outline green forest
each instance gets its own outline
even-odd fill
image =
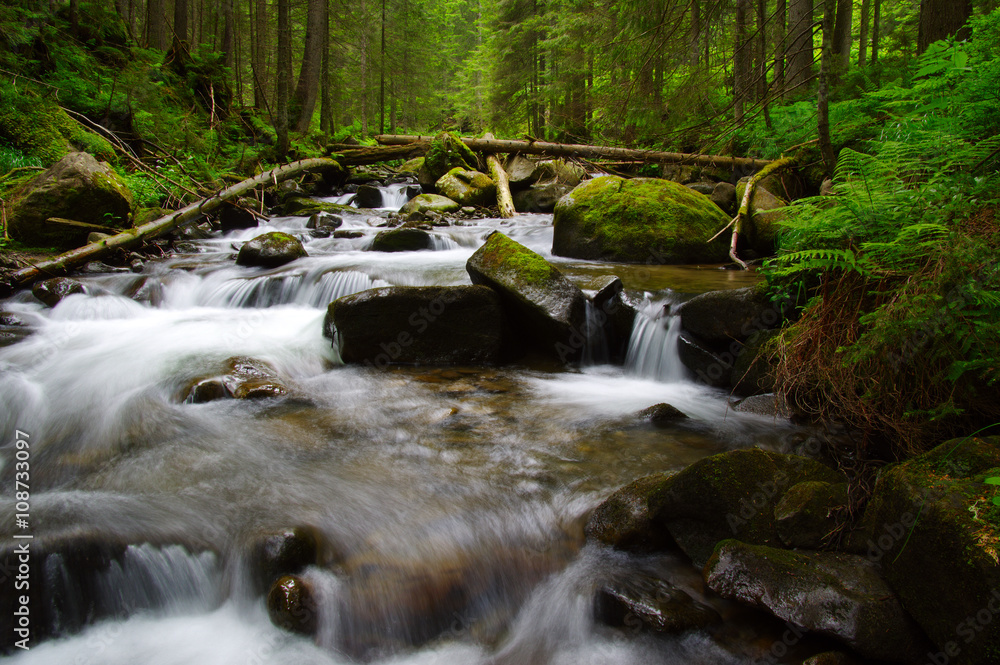
[[[776,255],[762,266],[773,297],[794,297],[803,316],[774,345],[780,386],[799,407],[822,419],[844,420],[906,452],[922,449],[942,436],[987,426],[1000,419],[995,395],[1000,344],[996,211],[1000,152],[1000,11],[989,1],[791,0],[667,0],[610,2],[549,0],[349,0],[254,0],[211,3],[200,0],[82,0],[38,2],[15,0],[0,6],[0,196],[10,199],[22,184],[74,147],[111,162],[133,191],[137,208],[173,208],[286,160],[327,155],[347,141],[373,146],[375,134],[492,133],[502,137],[772,159],[791,156],[802,186],[782,219]],[[661,165],[624,165],[632,174],[660,176]],[[5,246],[24,249],[4,231]]]

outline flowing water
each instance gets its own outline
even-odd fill
[[[57,555],[46,560],[45,582],[53,592],[56,638],[14,656],[18,663],[341,663],[359,659],[383,663],[745,663],[759,653],[738,626],[662,638],[602,627],[593,618],[592,594],[601,584],[639,568],[653,569],[704,599],[698,572],[669,557],[638,558],[582,541],[586,514],[616,487],[646,474],[680,469],[709,454],[749,445],[778,448],[795,430],[771,419],[733,413],[723,392],[690,382],[676,357],[677,320],[663,307],[697,291],[746,285],[753,276],[712,268],[608,265],[553,258],[551,216],[526,214],[511,220],[474,220],[435,230],[436,251],[385,254],[365,251],[385,213],[363,211],[345,217],[344,228],[362,232],[359,238],[312,238],[302,218],[275,218],[260,227],[187,244],[187,252],[148,263],[142,273],[82,277],[90,290],[47,309],[24,292],[0,305],[29,324],[33,334],[0,350],[0,461],[5,489],[0,505],[0,534],[8,543],[14,530],[13,469],[16,431],[31,435],[31,530],[36,543],[81,536],[130,544],[87,592],[112,609],[102,618],[81,616],[84,591],[73,588]],[[544,255],[587,290],[606,274],[618,274],[641,303],[625,367],[592,363],[575,370],[533,360],[506,367],[345,367],[321,329],[329,301],[377,285],[468,285],[465,261],[495,228]],[[321,532],[330,564],[304,571],[321,601],[315,639],[286,633],[269,623],[262,595],[247,581],[246,546],[260,533],[304,525]],[[283,398],[192,403],[184,399],[193,381],[222,374],[227,358],[244,355],[270,364],[289,391]],[[254,235],[274,230],[303,238],[310,256],[274,270],[235,267],[234,250]],[[672,429],[658,429],[636,419],[637,411],[667,401],[691,417]],[[728,617],[734,610],[718,599],[706,598]]]

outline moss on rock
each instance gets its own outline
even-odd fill
[[[436,181],[453,168],[461,168],[467,170],[474,170],[478,162],[475,154],[454,134],[447,132],[442,132],[433,138],[425,158],[424,167],[432,178],[432,182]]]
[[[237,265],[271,268],[281,266],[298,258],[307,256],[306,250],[298,239],[291,235],[281,232],[269,232],[256,237],[248,241],[240,248],[236,261]]]
[[[73,150],[88,152],[104,160],[114,159],[114,151],[107,140],[88,131],[70,117],[53,101],[35,97],[29,93],[15,97],[4,98],[0,104],[0,137],[25,154],[40,159],[46,167],[57,162]]]
[[[439,193],[463,206],[475,205],[484,206],[495,201],[496,191],[496,184],[485,174],[477,171],[454,168],[449,171],[437,181],[435,186]]]
[[[431,212],[435,212],[444,214],[457,211],[462,207],[458,203],[446,197],[435,194],[420,194],[409,201],[400,209],[399,213],[404,217],[416,212],[424,214]]]
[[[637,263],[671,264],[724,261],[729,253],[726,239],[707,242],[728,220],[722,212],[708,197],[670,181],[646,178],[625,179],[614,176],[604,176],[586,182],[561,199],[555,208],[553,250],[556,255],[585,259]]]

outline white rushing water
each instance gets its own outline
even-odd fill
[[[732,413],[724,393],[689,381],[676,353],[677,321],[662,312],[670,291],[652,293],[637,316],[625,368],[604,364],[608,352],[596,340],[583,367],[372,368],[344,366],[321,330],[328,302],[379,285],[468,285],[465,263],[490,232],[499,229],[574,274],[598,273],[606,267],[551,257],[551,216],[521,215],[512,220],[474,220],[435,231],[434,250],[388,254],[365,251],[385,218],[359,210],[340,227],[360,232],[357,238],[313,238],[300,217],[273,218],[267,225],[189,244],[192,252],[149,262],[143,273],[83,277],[91,293],[69,296],[50,310],[24,292],[0,306],[24,320],[33,333],[0,351],[0,435],[10,443],[18,430],[31,434],[31,520],[37,542],[121,543],[124,549],[82,578],[72,560],[50,554],[44,572],[57,638],[36,644],[10,662],[111,664],[348,663],[360,659],[393,664],[650,663],[747,663],[750,656],[724,647],[705,631],[658,639],[602,627],[593,617],[592,597],[597,585],[636,564],[630,556],[582,543],[582,524],[589,511],[614,488],[648,473],[678,469],[708,454],[744,445],[777,445],[790,430],[768,419]],[[305,570],[321,602],[319,634],[313,640],[271,626],[262,595],[250,590],[245,552],[259,534],[304,525],[319,533],[332,565]],[[263,362],[286,390],[281,398],[193,402],[187,397],[197,381],[225,376],[237,356]],[[310,256],[271,271],[234,266],[234,251],[250,237],[280,229],[303,238]],[[663,401],[683,410],[691,420],[672,429],[656,429],[636,419],[636,412]],[[0,501],[0,525],[14,524],[15,501],[7,492]],[[13,450],[0,445],[0,473],[11,476]],[[384,197],[394,207],[406,193],[394,185]],[[681,575],[682,565],[673,561],[665,570]]]

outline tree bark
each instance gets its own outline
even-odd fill
[[[881,14],[881,0],[872,0],[873,4],[872,34],[871,53],[870,61],[872,65],[876,64],[878,60]]]
[[[742,125],[750,89],[750,65],[752,49],[748,39],[747,18],[749,0],[737,0],[736,7],[736,12],[734,56],[734,82],[733,86],[734,102],[734,119],[738,127]]]
[[[160,218],[105,239],[64,253],[15,272],[7,278],[6,285],[12,289],[24,287],[40,279],[63,275],[74,268],[105,257],[120,249],[130,249],[179,227],[193,222],[214,211],[227,202],[241,196],[258,187],[283,181],[310,172],[321,172],[339,168],[334,160],[320,158],[303,160],[282,166],[248,179]]]
[[[487,164],[490,175],[496,185],[497,191],[497,202],[501,218],[511,218],[515,216],[516,212],[512,200],[507,173],[495,155],[491,154],[486,157]],[[490,133],[486,133],[483,138],[486,140],[494,140],[494,136]]]
[[[165,9],[165,0],[148,0],[147,6],[146,27],[147,38],[149,47],[161,51],[166,51],[169,44],[167,37],[167,27]]]
[[[235,38],[234,7],[234,0],[222,0],[221,5],[224,26],[221,46],[221,50],[224,56],[223,65],[233,72],[235,61],[235,50],[234,46]]]
[[[253,38],[251,48],[251,68],[253,77],[254,97],[254,106],[259,112],[268,108],[266,90],[263,83],[268,79],[266,69],[266,53],[269,40],[268,35],[268,26],[266,10],[266,0],[249,0],[253,14],[253,22],[254,28],[252,32]]]
[[[330,63],[331,57],[330,48],[331,44],[330,35],[330,18],[328,9],[326,13],[323,35],[323,49],[320,82],[320,122],[321,132],[328,136],[333,133],[333,115],[330,74]]]
[[[308,5],[306,30],[303,57],[295,93],[295,108],[297,112],[294,123],[296,132],[305,133],[308,129],[314,112],[319,90],[324,34],[324,28],[327,23],[327,0],[309,0]]]
[[[837,0],[835,24],[834,23],[832,51],[834,55],[834,61],[833,68],[838,72],[845,72],[849,68],[850,60],[853,14],[853,0]]]
[[[591,159],[608,159],[639,162],[688,164],[702,166],[734,167],[759,169],[769,164],[771,160],[763,160],[737,157],[640,150],[603,146],[564,144],[535,141],[495,140],[462,138],[463,142],[472,150],[485,153],[518,153],[557,156],[581,157]],[[390,146],[409,145],[417,143],[429,143],[433,136],[397,135],[380,135],[375,137],[379,143]]]
[[[822,22],[822,44],[817,107],[817,115],[819,146],[824,162],[828,177],[832,177],[834,172],[836,159],[830,135],[829,122],[829,85],[830,69],[833,58],[833,26],[837,0],[824,0],[824,10]]]
[[[188,0],[174,0],[174,8],[173,37],[172,41],[174,53],[179,56],[187,49],[188,35]]]
[[[965,26],[972,14],[972,6],[970,0],[921,0],[920,6],[918,40],[918,53],[923,53],[932,42],[954,36],[960,39],[968,38],[968,31]]]
[[[858,67],[864,67],[867,61],[867,54],[871,13],[871,4],[870,0],[862,0],[861,7],[861,16],[859,42]]]
[[[813,29],[814,21],[813,0],[789,0],[788,49],[786,72],[786,87],[791,90],[803,85],[811,76],[811,72],[813,61]]]
[[[785,82],[785,59],[788,46],[787,31],[787,7],[786,0],[776,0],[775,16],[776,24],[775,32],[776,36],[775,58],[774,69],[774,85],[776,94],[784,98]]]
[[[275,157],[276,161],[282,161],[287,154],[289,147],[289,116],[288,112],[289,92],[291,77],[291,45],[289,13],[289,0],[278,0],[277,68],[278,74],[277,80],[274,125],[277,141]]]

